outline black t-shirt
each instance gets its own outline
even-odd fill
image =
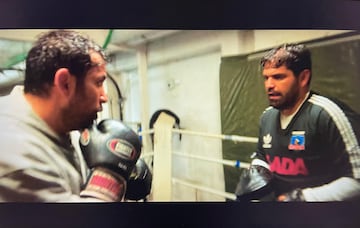
[[[257,148],[257,157],[267,162],[275,177],[273,184],[276,195],[298,188],[313,187],[322,185],[344,176],[360,179],[360,161],[359,132],[360,117],[346,105],[342,103],[311,92],[306,100],[285,129],[281,129],[280,120],[280,113],[277,109],[270,107],[265,110],[261,118],[260,125],[259,140]]]

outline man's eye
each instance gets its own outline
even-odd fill
[[[275,79],[279,80],[284,78],[284,75],[275,75],[274,78]]]

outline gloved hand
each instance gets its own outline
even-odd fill
[[[151,190],[152,180],[152,174],[149,168],[143,159],[140,158],[137,162],[135,167],[130,175],[125,196],[126,201],[127,200],[136,200],[134,201],[143,200],[141,199],[146,200],[146,197],[150,194]]]
[[[277,201],[282,202],[288,202],[292,201],[297,202],[301,202],[305,201],[305,199],[302,193],[301,189],[296,189],[294,190],[289,192],[278,196],[277,199]]]
[[[240,179],[237,185],[235,192],[237,201],[258,201],[264,199],[263,201],[269,201],[274,200],[273,196],[273,192],[271,186],[271,181],[273,177],[271,171],[264,167],[259,165],[251,165],[249,169],[244,170],[241,174]]]
[[[82,130],[79,142],[82,153],[87,164],[91,171],[84,189],[81,191],[80,196],[98,198],[105,201],[122,201],[125,195],[127,182],[132,171],[141,153],[141,143],[138,136],[131,128],[116,120],[107,119],[102,121],[97,125],[95,124],[86,129]]]

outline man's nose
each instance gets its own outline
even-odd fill
[[[108,101],[108,97],[106,93],[104,93],[100,96],[100,100],[102,103],[106,103]]]
[[[275,84],[274,85],[274,80],[272,78],[268,78],[267,80],[266,78],[265,84],[265,88],[268,89],[274,88]]]

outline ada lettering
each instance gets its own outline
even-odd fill
[[[305,165],[303,158],[297,158],[294,160],[290,158],[286,157],[282,157],[276,156],[271,160],[271,159],[269,155],[266,156],[268,162],[270,165],[270,170],[279,174],[286,175],[300,175],[298,174],[304,175],[308,175],[308,170],[306,166]]]

